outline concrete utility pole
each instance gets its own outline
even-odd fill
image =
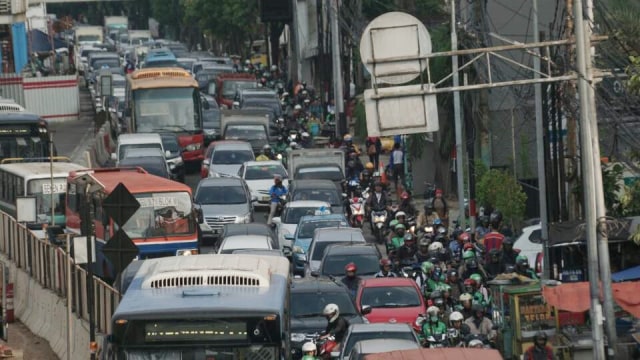
[[[340,47],[340,39],[338,18],[339,14],[338,0],[327,0],[330,1],[330,6],[328,7],[330,15],[330,24],[332,47],[333,75],[333,81],[335,108],[336,130],[336,138],[341,139],[343,134],[340,132],[347,130],[344,109],[343,82],[342,73],[342,69]]]
[[[458,201],[458,205],[460,209],[458,217],[459,223],[464,227],[463,223],[465,214],[464,207],[464,166],[463,131],[462,126],[463,126],[461,110],[460,95],[460,91],[453,91],[454,98],[453,102],[454,108],[455,137],[456,147],[456,168]],[[451,0],[451,51],[458,51],[458,44],[456,24],[456,0]],[[458,55],[452,55],[452,78],[454,87],[458,87],[460,84],[458,68]]]
[[[545,165],[545,146],[547,146],[544,137],[544,126],[542,106],[542,87],[541,83],[534,84],[535,96],[535,107],[536,129],[538,191],[540,211],[541,239],[543,244],[543,253],[544,259],[549,259],[548,242],[548,225],[547,202],[546,176]],[[533,0],[533,26],[534,42],[540,42],[540,37],[538,25],[538,0]],[[534,79],[540,79],[540,71],[541,67],[540,60],[540,53],[539,49],[534,49],[533,51],[539,56],[533,56],[534,74]],[[550,279],[550,261],[544,260],[543,279]]]
[[[567,220],[574,220],[578,218],[580,214],[577,196],[572,190],[577,183],[577,175],[580,170],[578,166],[574,166],[570,171],[572,175],[570,179],[564,183],[559,184],[567,188]],[[567,120],[567,158],[572,161],[577,158],[577,123],[576,118],[571,110],[566,112]],[[574,36],[574,22],[573,18],[574,0],[566,0],[566,13],[565,38],[570,38]],[[565,102],[573,102],[576,97],[576,87],[574,82],[568,82],[565,88],[566,93],[564,95]],[[575,52],[573,44],[567,47],[567,59],[569,59],[569,68],[574,68],[573,58],[575,60]],[[571,107],[565,106],[569,109]]]
[[[593,134],[590,122],[595,119],[595,114],[590,114],[591,108],[589,102],[592,98],[589,93],[592,79],[591,68],[588,64],[587,55],[590,41],[586,34],[583,16],[582,0],[574,0],[576,48],[578,77],[578,87],[580,103],[580,112],[581,158],[583,173],[584,216],[586,226],[585,231],[588,255],[588,271],[590,287],[590,296],[591,300],[590,315],[592,327],[593,349],[593,360],[605,360],[604,348],[602,307],[599,298],[599,275],[598,250],[596,234],[597,219],[596,208],[596,193],[597,185],[602,186],[602,184],[596,184],[596,177],[595,173],[600,171],[599,167],[595,168],[594,158],[599,158],[599,154],[594,154],[593,143],[593,135],[598,139],[597,131]]]

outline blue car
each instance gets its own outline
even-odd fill
[[[294,235],[285,235],[285,238],[292,241],[291,249],[293,274],[296,275],[304,276],[304,271],[307,260],[307,255],[314,233],[315,229],[319,228],[338,227],[348,227],[350,226],[344,214],[328,214],[326,215],[308,215],[301,217]]]

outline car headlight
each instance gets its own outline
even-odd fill
[[[194,144],[190,144],[185,147],[185,151],[195,151],[200,149],[201,148],[201,144],[199,143],[192,143]]]
[[[306,338],[305,334],[299,333],[292,333],[291,336],[291,341],[294,342],[304,342]]]
[[[179,256],[185,256],[196,255],[198,254],[198,250],[196,249],[181,249],[176,251],[176,255]]]
[[[241,223],[239,224],[246,223],[250,223],[251,221],[251,213],[244,214],[246,215],[236,217],[236,223]]]

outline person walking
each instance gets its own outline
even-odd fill
[[[390,157],[389,166],[392,171],[393,180],[395,185],[396,191],[401,185],[404,187],[405,178],[404,167],[404,152],[401,147],[401,143],[395,143],[394,148],[391,153]]]
[[[377,169],[379,168],[379,156],[382,150],[382,145],[381,141],[379,137],[368,137],[365,144],[367,149],[367,153],[369,157],[369,161],[374,164],[374,168]]]

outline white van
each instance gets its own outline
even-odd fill
[[[156,133],[136,133],[132,134],[123,134],[119,135],[117,143],[117,153],[112,153],[111,158],[115,163],[116,168],[122,159],[126,157],[128,150],[133,149],[155,148],[160,150],[165,156],[168,156],[164,148],[161,136]]]

